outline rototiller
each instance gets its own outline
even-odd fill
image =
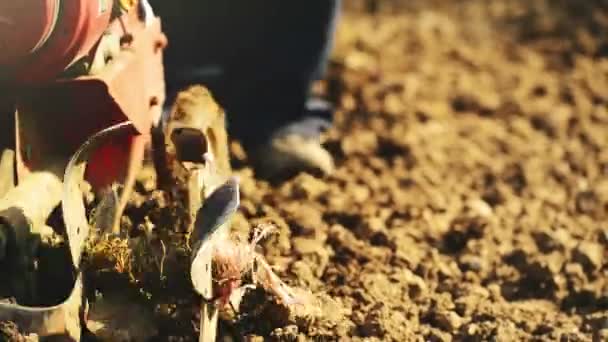
[[[168,42],[161,29],[161,22],[145,0],[0,0],[0,180],[0,321],[14,322],[24,331],[42,337],[62,337],[68,340],[80,340],[88,309],[83,290],[81,256],[89,230],[84,200],[87,187],[100,197],[118,183],[122,188],[107,228],[117,235],[122,213],[134,184],[136,174],[142,165],[146,148],[152,146],[159,186],[186,201],[194,222],[194,217],[204,201],[217,187],[230,188],[227,196],[215,196],[230,205],[218,208],[222,215],[233,211],[238,199],[238,185],[228,178],[230,170],[223,112],[205,88],[195,85],[179,94],[168,120],[161,120],[165,97],[163,66],[163,51]],[[196,290],[203,293],[210,283],[208,269],[194,274],[204,273],[202,280],[193,280]],[[65,245],[65,253],[41,255],[47,245]],[[210,256],[196,255],[192,260],[208,265]],[[206,222],[214,229],[223,222],[211,218]],[[54,267],[63,260],[67,270]],[[198,232],[197,237],[209,237],[208,232]],[[214,313],[206,312],[204,317],[212,317]],[[212,318],[204,324],[214,324]]]

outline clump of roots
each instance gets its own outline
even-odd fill
[[[268,292],[274,295],[280,303],[288,306],[309,304],[309,300],[305,294],[290,287],[277,276],[263,256],[255,250],[258,243],[264,238],[275,231],[275,227],[271,225],[263,225],[255,228],[253,239],[249,242],[224,238],[220,239],[215,243],[213,255],[214,267],[215,292],[220,306],[225,306],[235,292],[242,293],[244,289],[261,286]],[[245,276],[251,274],[251,284],[243,285]]]
[[[97,260],[97,266],[100,267],[104,264],[108,266],[112,265],[116,272],[129,275],[132,279],[133,276],[132,251],[128,238],[112,237],[100,234],[91,234],[94,238],[89,238],[87,249],[91,259]],[[106,262],[101,262],[101,260],[105,260]]]

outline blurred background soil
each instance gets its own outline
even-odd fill
[[[372,341],[608,341],[608,1],[479,1],[376,1],[346,0],[330,73],[316,90],[333,98],[339,106],[335,127],[329,134],[327,145],[337,159],[337,172],[326,179],[304,173],[287,182],[273,186],[255,179],[235,141],[232,146],[235,164],[242,186],[242,207],[235,221],[235,231],[245,233],[258,223],[274,222],[280,231],[261,244],[266,257],[289,284],[311,290],[317,296],[316,312],[290,312],[259,290],[247,295],[243,314],[238,320],[221,322],[224,338],[244,336],[251,341],[361,340]],[[159,273],[159,262],[144,266],[122,261],[124,273],[140,274],[142,279],[135,291],[156,303],[154,321],[162,340],[195,340],[198,318],[185,272],[186,257],[179,259],[184,269],[172,266]],[[171,229],[170,214],[162,214],[163,202],[154,198],[154,192],[143,182],[129,209],[128,224],[136,226],[154,221],[158,230]]]

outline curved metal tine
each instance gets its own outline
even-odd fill
[[[228,223],[233,214],[237,211],[240,203],[238,178],[234,177],[230,177],[225,183],[217,188],[209,197],[205,199],[204,203],[197,213],[194,228],[191,239],[192,246],[191,275],[191,281],[196,291],[206,299],[211,299],[213,295],[209,286],[211,282],[211,270],[212,244],[216,235],[223,234],[225,230],[229,229]]]
[[[0,321],[7,321],[14,322],[25,334],[35,334],[42,338],[48,338],[53,337],[58,338],[62,341],[81,341],[81,316],[83,312],[84,298],[81,273],[79,274],[71,293],[67,299],[62,303],[55,306],[47,307],[27,307],[14,304],[4,304],[0,303]]]
[[[62,208],[69,245],[73,263],[75,268],[79,269],[82,250],[90,229],[83,200],[83,192],[80,186],[84,180],[84,175],[87,161],[93,151],[103,143],[113,138],[129,132],[133,131],[134,127],[132,123],[128,121],[107,128],[91,136],[77,151],[72,157],[69,162],[64,175],[64,193],[62,203]]]
[[[64,219],[73,266],[78,275],[73,288],[68,298],[63,303],[49,307],[27,307],[14,304],[0,304],[0,321],[13,321],[24,331],[37,334],[41,337],[59,337],[73,341],[80,341],[81,331],[81,323],[84,301],[82,283],[82,276],[80,272],[80,263],[83,246],[90,230],[85,210],[81,185],[84,179],[84,174],[87,160],[92,152],[105,141],[133,130],[133,125],[129,122],[124,122],[105,129],[90,137],[77,151],[70,160],[64,174],[64,185],[62,205]]]

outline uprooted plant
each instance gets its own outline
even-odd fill
[[[219,307],[225,306],[231,299],[232,295],[242,296],[245,289],[260,285],[267,291],[275,296],[279,302],[287,306],[296,305],[307,306],[310,302],[305,293],[290,287],[279,278],[265,259],[256,249],[257,244],[264,238],[275,231],[275,227],[271,225],[262,225],[255,228],[253,239],[249,242],[245,242],[240,239],[222,238],[218,239],[213,247],[213,260],[215,268],[213,273],[214,283],[214,289]],[[248,273],[251,274],[252,284],[243,284],[244,278]]]
[[[216,307],[221,308],[234,301],[239,302],[246,289],[260,285],[267,291],[275,295],[281,303],[288,306],[295,305],[307,305],[308,301],[304,295],[286,285],[274,272],[262,254],[256,251],[256,247],[260,241],[275,230],[273,225],[261,225],[256,228],[252,238],[249,242],[237,237],[232,237],[226,224],[239,207],[239,190],[238,179],[233,177],[213,192],[207,199],[197,215],[194,233],[193,260],[191,272],[194,287],[202,294],[206,293],[212,295],[206,299],[215,303]],[[251,276],[252,283],[243,285],[244,280],[247,275]],[[213,286],[209,289],[209,278],[211,278]]]

